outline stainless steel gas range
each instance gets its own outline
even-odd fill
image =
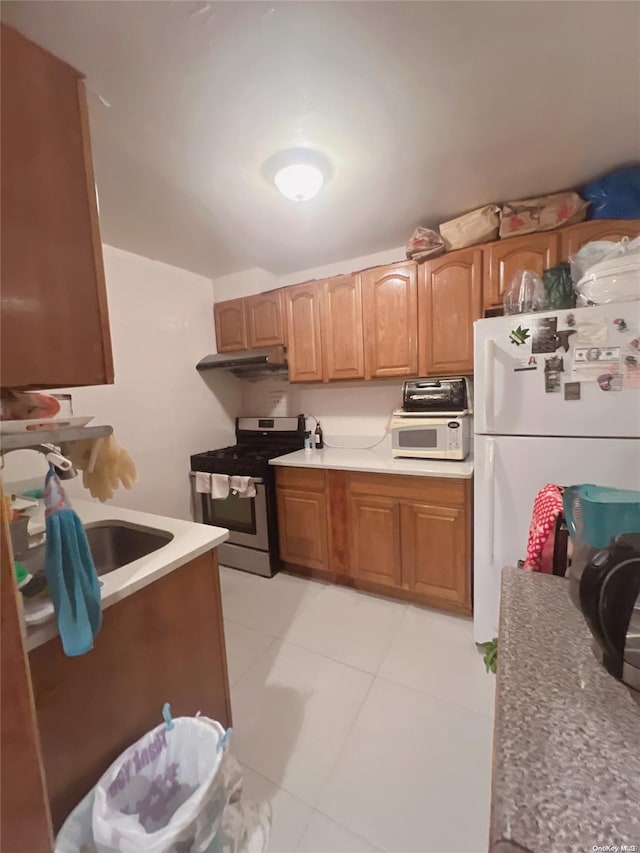
[[[227,528],[230,532],[229,540],[218,548],[220,563],[269,578],[281,568],[279,549],[274,471],[269,465],[269,460],[304,447],[305,415],[294,417],[236,418],[236,446],[191,455],[192,495],[195,521]],[[225,498],[214,498],[196,491],[195,472],[250,477],[256,492],[254,497],[241,497],[231,493]]]

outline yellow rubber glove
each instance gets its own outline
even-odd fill
[[[129,454],[119,445],[114,436],[110,436],[94,440],[83,440],[75,443],[70,458],[76,468],[83,470],[83,485],[90,491],[91,495],[103,502],[112,498],[115,490],[121,485],[130,490],[137,479],[136,467]]]

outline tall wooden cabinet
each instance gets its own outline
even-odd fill
[[[248,339],[246,315],[246,300],[241,298],[228,300],[214,304],[214,317],[217,351],[220,353],[244,350],[248,349]]]
[[[321,290],[313,283],[285,288],[286,331],[288,347],[289,377],[291,382],[321,382],[323,378],[322,343],[321,336]]]
[[[362,308],[362,287],[360,277],[351,275],[340,275],[322,282],[322,345],[324,361],[324,377],[326,381],[364,378],[364,342]]]
[[[1,230],[2,234],[1,275],[0,384],[10,387],[61,387],[113,383],[113,366],[106,293],[84,82],[81,73],[9,27],[1,25]]]
[[[261,348],[285,344],[285,328],[283,304],[284,300],[284,291],[276,290],[249,297],[246,300],[246,311],[248,342],[249,348]]]
[[[559,258],[559,235],[557,231],[535,233],[491,243],[484,247],[484,308],[500,307],[503,303],[504,295],[510,286],[515,273],[520,270],[531,270],[541,276],[545,269],[556,265]]]
[[[417,270],[414,262],[406,262],[366,270],[360,274],[362,283],[364,318],[365,350],[365,378],[380,378],[398,376],[415,376],[418,371],[417,341],[418,337],[418,311]]]
[[[467,374],[473,372],[474,348],[473,323],[482,316],[482,249],[472,248],[449,253],[424,264],[418,270],[419,352],[419,375],[433,375],[455,373]]]

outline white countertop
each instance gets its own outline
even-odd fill
[[[470,479],[473,475],[473,461],[471,455],[463,461],[414,459],[408,458],[393,458],[390,448],[386,446],[379,449],[343,449],[326,447],[321,450],[300,450],[270,460],[271,465],[311,468],[318,468],[388,474],[399,474],[417,476]]]
[[[154,552],[100,577],[101,586],[101,601],[103,610],[138,591],[202,554],[216,547],[229,538],[229,531],[223,528],[145,513],[91,501],[78,500],[73,498],[73,507],[85,525],[105,521],[119,521],[172,533],[173,539]],[[26,647],[28,651],[41,645],[58,634],[56,623],[53,619],[43,624],[28,627],[26,635]],[[30,522],[29,531],[32,535],[44,529],[42,523],[34,519]]]

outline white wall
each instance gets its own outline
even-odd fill
[[[115,385],[72,389],[75,415],[96,415],[95,422],[112,424],[118,441],[130,452],[138,468],[139,481],[130,492],[120,488],[112,500],[113,504],[180,518],[190,518],[189,487],[189,456],[193,453],[234,443],[234,419],[241,406],[241,384],[229,374],[199,374],[194,368],[198,360],[215,349],[212,313],[213,286],[209,278],[104,245],[104,255],[115,370]],[[8,483],[46,472],[42,460],[30,451],[8,454],[3,479]],[[90,497],[77,478],[64,483],[70,496]]]
[[[215,302],[247,296],[315,279],[327,278],[334,275],[344,274],[405,259],[405,247],[398,247],[368,255],[299,271],[289,274],[278,276],[260,268],[254,268],[213,279]]]
[[[346,445],[364,445],[383,438],[391,412],[402,405],[402,380],[322,384],[291,384],[285,380],[273,378],[244,384],[242,400],[242,414],[246,416],[267,415],[279,416],[304,414],[313,415],[320,420],[327,440]],[[309,421],[309,427],[315,426]]]

